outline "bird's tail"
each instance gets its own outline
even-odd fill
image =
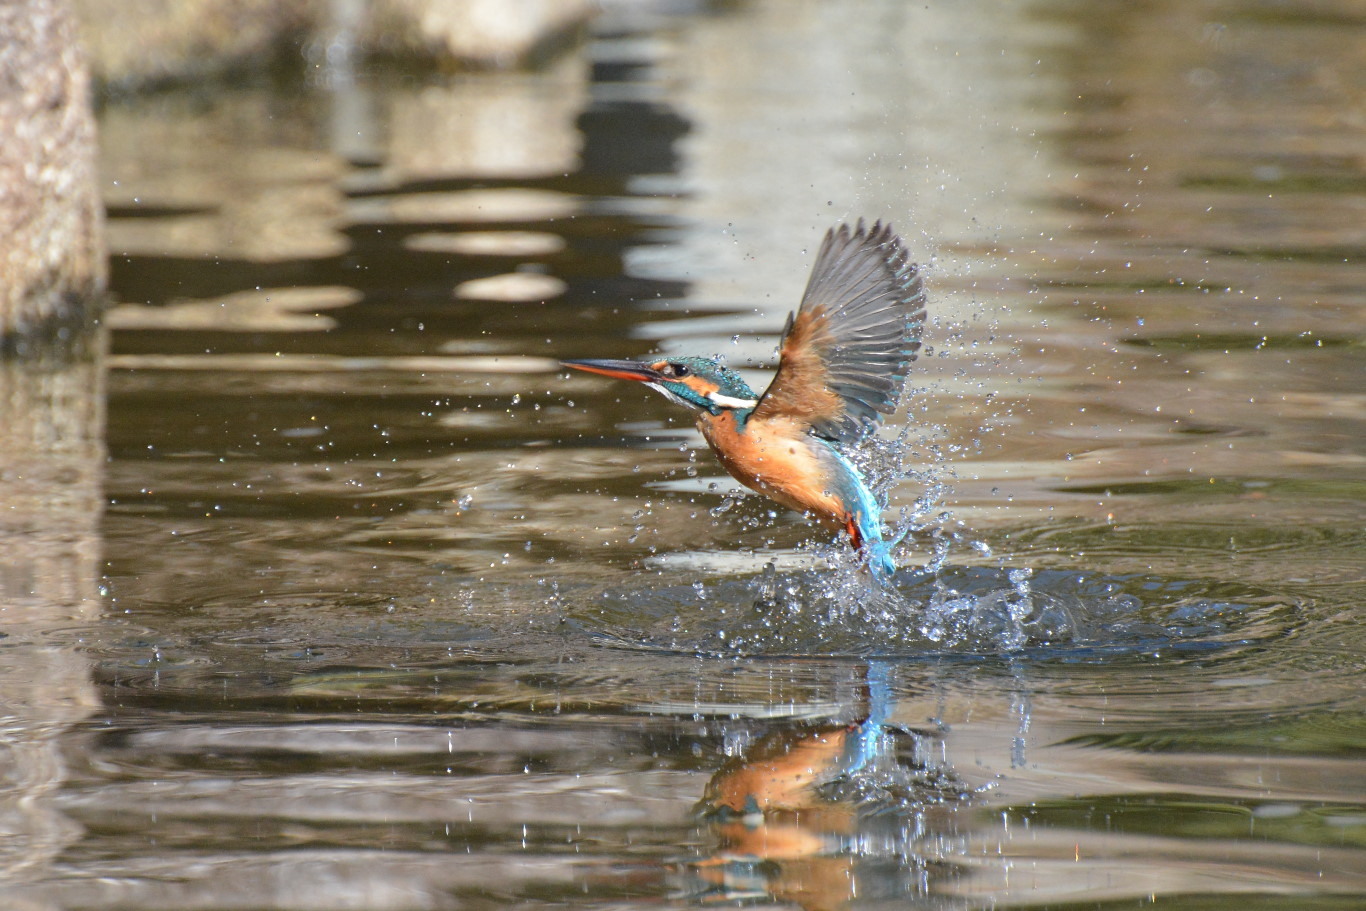
[[[888,582],[897,570],[897,566],[891,554],[893,545],[879,538],[865,541],[864,551],[867,564],[872,575],[880,582]]]
[[[875,579],[880,582],[888,582],[896,571],[897,567],[892,555],[892,549],[899,541],[887,542],[881,537],[880,518],[874,507],[867,512],[859,511],[847,519],[847,528],[851,541]]]
[[[838,469],[833,474],[837,491],[848,512],[844,516],[844,525],[851,542],[866,563],[874,578],[881,582],[889,581],[897,568],[891,555],[892,549],[900,540],[889,543],[883,540],[881,525],[881,510],[877,501],[855,466],[838,450],[831,446],[827,448]]]

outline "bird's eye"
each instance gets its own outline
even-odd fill
[[[690,370],[686,365],[680,364],[669,364],[669,372],[676,377],[684,377],[690,375]]]

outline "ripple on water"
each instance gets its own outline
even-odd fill
[[[875,588],[857,574],[810,570],[781,574],[770,567],[756,577],[604,593],[580,610],[570,610],[571,619],[595,639],[620,647],[715,655],[872,656],[907,658],[1024,654],[1035,657],[1075,661],[1117,653],[1164,651],[1199,652],[1231,648],[1282,636],[1295,627],[1296,602],[1255,586],[1223,581],[1170,579],[1146,575],[1104,575],[1050,570],[950,567],[937,573],[901,572],[892,589]]]

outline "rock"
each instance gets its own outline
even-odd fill
[[[533,64],[559,45],[569,43],[591,17],[595,6],[586,0],[376,0],[371,25],[371,45],[399,53],[415,53],[467,67],[504,69]]]
[[[66,330],[89,321],[103,301],[107,273],[102,214],[95,165],[95,131],[85,59],[78,43],[76,22],[61,0],[26,0],[0,4],[0,137],[0,276],[0,352],[22,345],[20,337]]]
[[[574,40],[597,9],[589,0],[137,0],[73,0],[90,54],[95,82],[113,94],[226,74],[289,60],[324,71],[351,66],[357,59],[376,55],[445,68],[511,68],[537,64]]]
[[[315,24],[318,10],[326,5],[305,0],[136,0],[72,0],[89,52],[95,83],[117,93],[222,74],[271,60],[304,40]]]

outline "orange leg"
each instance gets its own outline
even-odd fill
[[[864,549],[864,540],[853,515],[847,515],[844,522],[844,526],[853,547],[858,553],[862,554]]]

